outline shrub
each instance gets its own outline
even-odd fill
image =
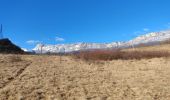
[[[105,60],[103,61],[110,60],[117,60],[119,59],[124,60],[139,59],[137,60],[144,59],[149,59],[153,58],[166,57],[170,56],[170,53],[165,51],[128,51],[112,50],[96,50],[94,51],[83,51],[76,54],[73,56],[76,58],[82,59],[87,61],[92,60]]]

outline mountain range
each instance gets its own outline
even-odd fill
[[[139,36],[131,40],[124,42],[119,42],[103,43],[82,43],[66,44],[49,45],[47,44],[37,44],[35,48],[32,50],[36,53],[67,53],[76,51],[85,50],[102,49],[112,49],[119,48],[117,49],[124,48],[128,48],[142,44],[158,43],[159,42],[166,41],[170,39],[170,30],[165,30],[167,31],[154,32],[148,33],[144,35]]]

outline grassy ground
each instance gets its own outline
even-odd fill
[[[94,62],[86,62],[78,59],[74,59],[70,57],[62,57],[62,63],[59,62],[60,58],[57,56],[36,56],[28,55],[0,55],[0,99],[3,100],[42,100],[91,100],[169,100],[170,98],[170,62],[170,58],[159,58],[136,60],[118,60]]]

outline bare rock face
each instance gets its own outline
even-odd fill
[[[17,54],[23,54],[24,52],[21,48],[12,43],[9,39],[5,38],[7,39],[0,39],[0,53],[4,53]]]

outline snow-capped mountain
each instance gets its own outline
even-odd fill
[[[69,44],[65,44],[49,45],[45,45],[39,44],[32,50],[35,51],[37,53],[42,53],[40,52],[45,53],[49,52],[52,53],[61,53],[70,52],[82,50],[98,49],[103,49],[116,48],[120,48],[122,46],[123,42],[115,42],[111,43],[81,43]]]
[[[135,45],[151,43],[165,41],[169,39],[170,39],[170,30],[166,31],[154,32],[152,32],[145,35],[139,36],[132,40],[125,42],[120,42],[104,43],[81,43],[69,44],[65,44],[49,45],[45,45],[39,44],[32,50],[35,51],[37,53],[42,53],[40,52],[45,53],[49,52],[52,53],[64,53],[76,51],[83,50],[99,49],[103,49],[120,48],[125,48],[130,47]]]
[[[21,48],[23,51],[28,52],[28,49],[24,48]]]

